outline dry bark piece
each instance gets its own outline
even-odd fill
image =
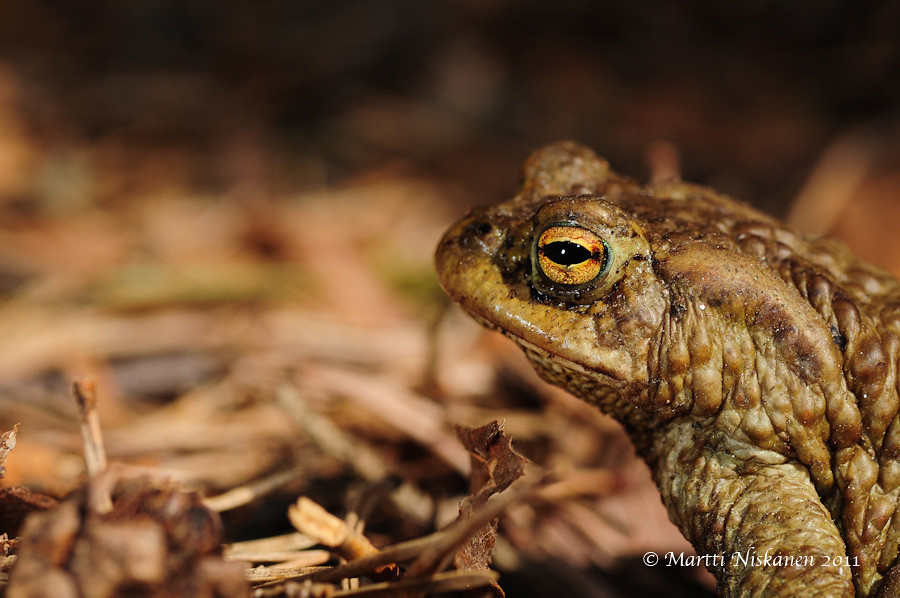
[[[237,560],[252,560],[246,555],[281,552],[298,552],[310,548],[315,545],[317,541],[297,532],[266,538],[233,543],[225,546],[225,557]]]
[[[0,531],[11,536],[17,535],[26,516],[35,511],[46,510],[56,505],[56,500],[50,497],[32,492],[26,488],[21,486],[0,489]],[[18,423],[13,428],[0,435],[0,479],[5,475],[5,462],[10,453],[15,446]]]
[[[0,435],[0,478],[5,477],[5,461],[9,454],[15,446],[16,442],[16,437],[18,429],[18,424],[16,424],[11,431],[9,430]]]
[[[376,555],[380,551],[361,533],[361,526],[353,526],[329,513],[319,505],[307,497],[300,497],[297,502],[289,507],[288,514],[290,521],[298,531],[326,546],[333,548],[340,556],[349,561],[354,561]],[[395,564],[391,563],[375,570],[373,577],[380,579],[395,579],[400,571]]]
[[[12,570],[7,595],[12,598],[39,596],[79,596],[83,598],[110,598],[138,593],[148,597],[247,597],[248,589],[242,564],[225,562],[221,554],[221,524],[216,514],[204,507],[198,495],[185,493],[172,483],[163,483],[146,478],[124,478],[112,469],[93,479],[54,509],[29,516],[24,526],[16,564]],[[96,510],[91,497],[111,487],[112,511]]]
[[[329,513],[319,505],[307,497],[300,497],[295,504],[289,507],[288,514],[290,521],[298,531],[322,544],[333,548],[343,557],[348,560],[356,560],[379,552],[365,536],[342,520]]]
[[[26,517],[33,512],[46,510],[55,506],[58,502],[51,497],[33,492],[22,486],[0,489],[0,530],[9,535],[13,536],[17,535]]]

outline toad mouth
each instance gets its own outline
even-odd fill
[[[588,368],[577,362],[568,359],[541,347],[518,336],[477,314],[468,312],[474,320],[486,328],[500,332],[525,350],[559,364],[563,368],[589,376],[595,377],[599,375],[605,378],[604,382],[610,387],[615,388],[624,386],[626,381],[611,369],[600,366]]]

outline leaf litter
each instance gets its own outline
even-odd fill
[[[541,383],[512,345],[468,321],[439,291],[430,265],[433,247],[449,220],[453,188],[419,178],[401,166],[325,188],[283,195],[259,192],[205,195],[175,173],[165,185],[134,189],[120,199],[40,207],[29,212],[0,201],[0,315],[6,324],[0,345],[0,447],[4,487],[0,491],[0,585],[9,596],[328,596],[503,595],[503,579],[547,558],[604,567],[642,551],[687,546],[667,520],[647,474],[617,426],[582,403]],[[91,172],[100,188],[120,185],[123,174]],[[55,176],[83,176],[63,168]]]

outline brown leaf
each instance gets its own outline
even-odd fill
[[[472,468],[470,476],[470,495],[461,506],[461,515],[464,516],[475,507],[485,503],[490,496],[503,491],[513,482],[524,474],[526,460],[512,449],[510,436],[505,433],[502,423],[495,420],[483,426],[474,428],[456,424],[457,434],[464,446],[470,453]],[[467,511],[463,512],[464,507]]]
[[[502,423],[495,420],[478,428],[472,428],[460,425],[456,426],[457,434],[471,456],[472,470],[470,477],[470,495],[460,503],[460,519],[469,518],[474,509],[486,503],[490,496],[503,491],[524,474],[526,460],[512,449],[510,436],[504,432]],[[454,565],[461,570],[489,571],[496,537],[497,520],[494,519],[466,541],[458,550],[454,558]],[[501,597],[505,594],[495,581],[489,585],[490,591],[495,596]]]

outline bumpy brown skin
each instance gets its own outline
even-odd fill
[[[900,285],[894,278],[857,258],[838,242],[806,239],[771,218],[706,188],[674,181],[641,186],[610,171],[608,164],[583,146],[564,141],[538,151],[525,162],[523,186],[513,199],[472,213],[444,234],[435,259],[442,286],[476,319],[519,343],[541,376],[620,420],[653,473],[671,518],[701,554],[722,555],[712,568],[722,596],[896,596],[900,534],[900,434],[897,366],[900,355]],[[534,238],[549,225],[561,222],[586,227],[606,240],[614,266],[591,285],[573,291],[541,278],[532,262]]]

